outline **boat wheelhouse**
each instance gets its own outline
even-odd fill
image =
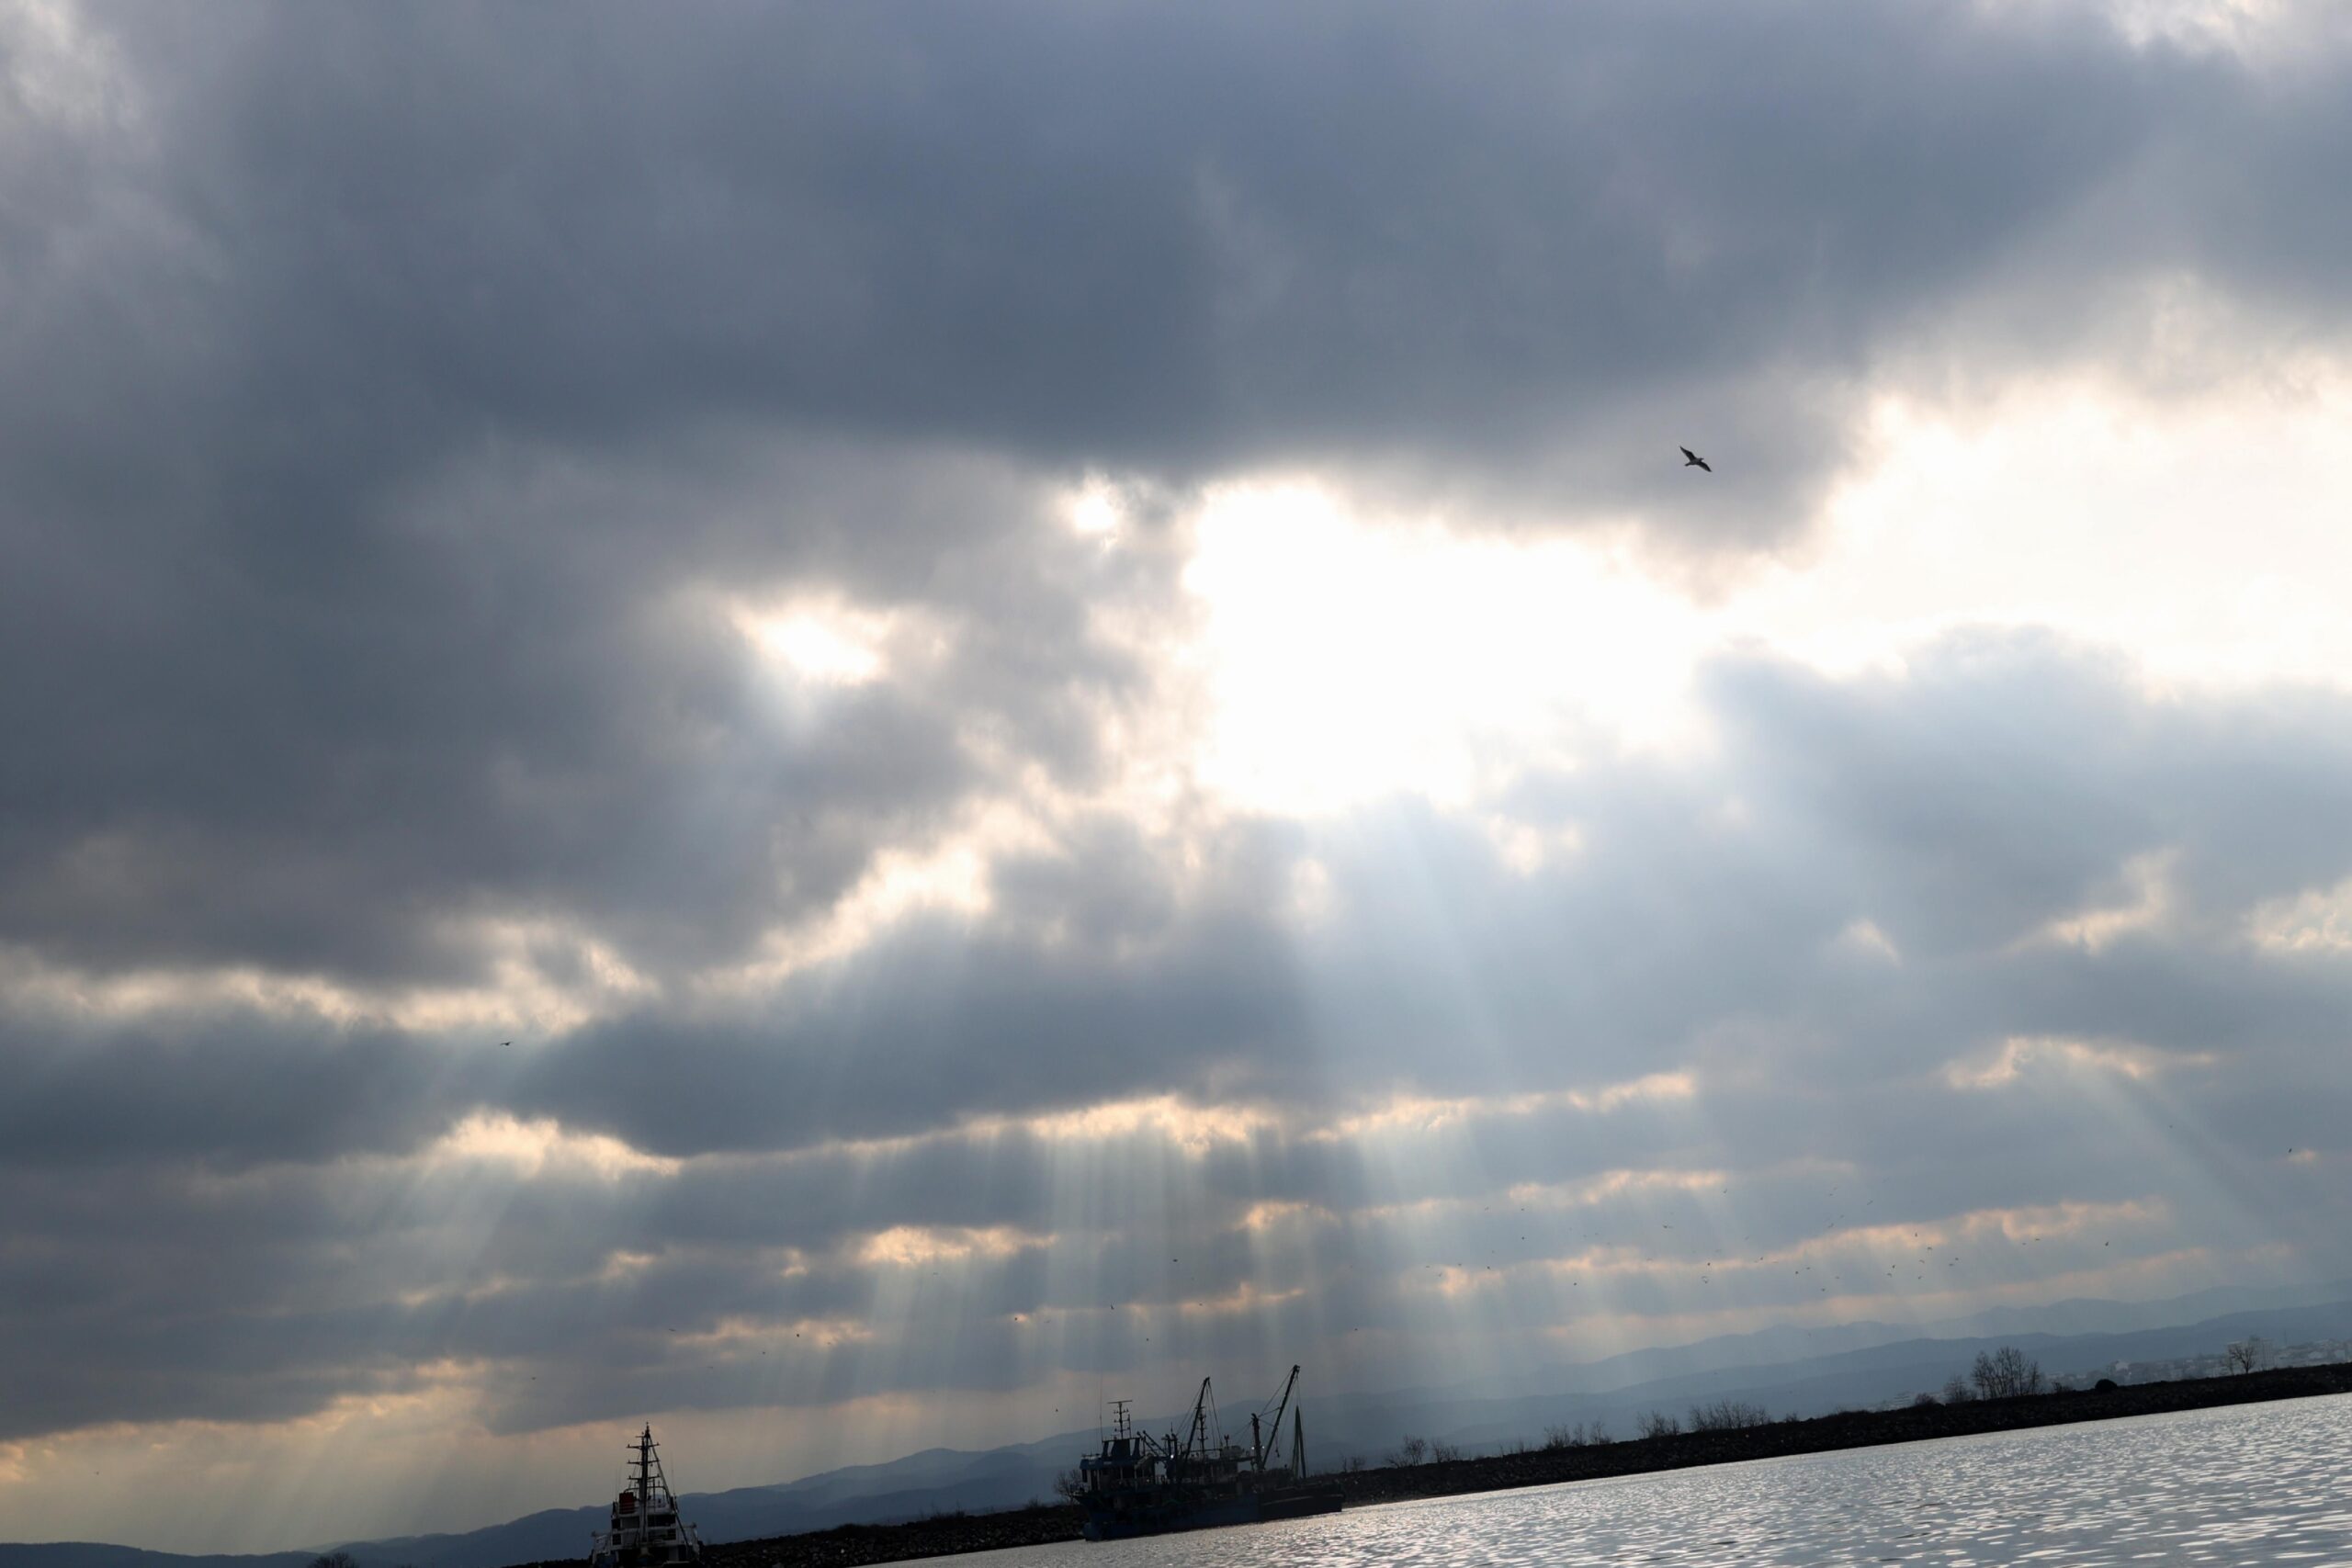
[[[592,1535],[591,1568],[659,1568],[702,1563],[705,1549],[697,1532],[681,1520],[675,1498],[666,1482],[649,1425],[628,1450],[634,1456],[629,1482],[613,1501],[608,1529]]]

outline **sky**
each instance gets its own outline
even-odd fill
[[[0,17],[0,1533],[237,1551],[482,1524],[605,1495],[643,1420],[689,1491],[1091,1427],[1106,1397],[1172,1408],[1204,1373],[1244,1397],[1303,1362],[1307,1395],[1494,1375],[1778,1325],[1928,1324],[1990,1307],[2352,1278],[2352,206],[2335,197],[2352,136],[2352,14],[2326,0],[1589,0],[1589,4],[527,6],[26,4]]]

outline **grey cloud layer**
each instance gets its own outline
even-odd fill
[[[291,974],[387,987],[481,979],[504,928],[542,978],[576,982],[589,939],[662,980],[731,958],[1027,772],[1081,785],[1107,768],[1103,720],[1153,696],[1102,612],[1169,613],[1177,561],[1154,525],[1106,553],[1057,521],[1061,487],[1097,467],[1158,501],[1244,466],[1332,463],[1338,482],[1435,485],[1548,516],[1634,510],[1679,546],[1751,545],[1799,526],[1880,367],[2088,352],[2117,286],[2183,269],[2317,337],[2339,335],[2347,208],[2316,200],[2352,131],[2339,57],[2278,74],[2119,38],[2060,7],[1662,6],[1557,9],[752,8],[701,12],[114,7],[95,17],[119,81],[86,102],[30,92],[57,64],[17,36],[0,167],[0,975]],[[1406,1282],[1442,1255],[1384,1207],[1668,1164],[1732,1171],[1743,1219],[1766,1244],[1818,1232],[1807,1159],[1852,1159],[1903,1214],[2159,1194],[2181,1245],[2288,1234],[2320,1267],[2342,1244],[2292,1227],[2343,1196],[2340,1163],[2282,1173],[2270,1145],[2343,1151],[2345,958],[2250,946],[2249,908],[2352,876],[2352,710],[2324,692],[2157,702],[2078,650],[2007,638],[1954,641],[1897,680],[1830,681],[1753,659],[1714,671],[1718,755],[1525,780],[1510,814],[1580,833],[1580,852],[1515,876],[1472,825],[1401,805],[1337,826],[1230,821],[1183,878],[1141,827],[1102,818],[990,867],[990,920],[911,920],[849,960],[750,999],[650,1002],[522,1047],[210,1001],[119,1017],[0,983],[0,1375],[9,1437],[125,1418],[285,1416],[481,1357],[502,1427],[1148,1364],[1172,1352],[1107,1314],[1247,1283],[1310,1292],[1182,1341],[1219,1356],[1427,1325]],[[886,1317],[904,1285],[857,1248],[890,1224],[1049,1231],[909,1309],[898,1338],[763,1373],[667,1341],[725,1318]],[[900,613],[889,680],[828,691],[777,678],[717,608],[803,588]],[[1304,1132],[1393,1094],[1512,1096],[1686,1068],[1692,1100],[1478,1118],[1389,1165],[1376,1143]],[[550,1118],[688,1162],[677,1176],[422,1168],[417,1154],[475,1112]],[[1198,1152],[1146,1133],[1079,1155],[1028,1130],[956,1138],[941,1128],[1153,1095],[1259,1108],[1288,1126]],[[1944,1065],[2042,1033],[2133,1043],[2184,1060],[2140,1083],[2041,1063],[2028,1093],[1953,1089]],[[2030,941],[2049,921],[2131,900],[2152,856],[2172,903],[2098,952]],[[1590,1239],[1633,1247],[1706,1222],[1687,1198],[1597,1207]],[[1588,1239],[1460,1214],[1445,1239],[1501,1260]],[[1744,484],[1735,516],[1657,466],[1692,437]],[[1261,1200],[1328,1209],[1276,1249],[1236,1228]],[[1285,915],[1307,857],[1329,875],[1328,920]],[[1048,1349],[1007,1316],[1091,1308]],[[1902,964],[1838,940],[1867,918]],[[2002,333],[1955,345],[1956,303]],[[1626,1282],[1628,1305],[1679,1305],[1662,1284]],[[1515,1283],[1524,1322],[1558,1303]]]
[[[1123,829],[1070,843],[1045,887],[1082,887],[1098,913],[1070,929],[1022,922],[1019,890],[1042,885],[1034,854],[1005,863],[1016,898],[978,926],[913,918],[855,954],[741,1001],[654,1002],[510,1053],[392,1032],[320,1033],[315,1021],[181,1014],[127,1035],[63,1013],[20,1012],[8,1158],[102,1160],[164,1151],[233,1164],[343,1146],[405,1153],[475,1106],[548,1117],[663,1155],[793,1149],[830,1140],[904,1137],[978,1116],[1037,1114],[1160,1094],[1313,1110],[1347,1100],[1351,1083],[1444,1095],[1602,1086],[1719,1048],[1736,1061],[1743,1028],[1845,1043],[1847,1072],[1872,1076],[1871,1030],[1894,1034],[1893,1074],[2007,1034],[2110,1035],[2169,1050],[2287,1048],[2333,1038],[2345,1001],[2335,968],[2253,946],[2244,931],[2256,907],[2352,877],[2352,705],[2314,691],[2254,700],[2146,698],[2120,668],[2030,640],[1961,637],[1900,682],[1837,682],[1770,662],[1720,665],[1713,705],[1725,747],[1704,764],[1625,764],[1523,785],[1522,818],[1580,830],[1584,847],[1527,877],[1504,873],[1480,829],[1408,807],[1324,830],[1236,824],[1182,897],[1176,872]],[[2046,938],[2046,927],[2143,897],[2129,869],[2162,863],[2166,907],[2097,951]],[[1336,916],[1301,924],[1285,894],[1307,857],[1328,875]],[[1902,955],[1891,964],[1838,941],[1869,920]],[[659,1061],[662,1093],[646,1097],[632,1065]]]
[[[1124,564],[1080,568],[1062,558],[1040,495],[984,464],[817,453],[750,497],[653,482],[569,483],[530,461],[492,498],[470,483],[422,515],[311,517],[333,562],[311,582],[288,582],[276,549],[238,540],[225,518],[187,554],[162,555],[137,527],[33,525],[20,535],[1,634],[12,669],[41,672],[7,687],[8,751],[0,780],[13,807],[0,834],[0,935],[97,966],[235,963],[363,978],[462,977],[483,958],[473,919],[502,917],[581,928],[654,969],[723,956],[772,922],[830,906],[880,841],[922,835],[989,773],[967,739],[983,731],[1001,753],[1080,777],[1091,764],[1093,708],[1131,677],[1125,659],[1091,641],[1081,593],[1114,589]],[[955,657],[910,682],[797,693],[712,606],[711,595],[842,576],[876,581],[883,601],[933,604]],[[938,581],[907,582],[905,529]]]
[[[1631,6],[1497,10],[1474,28],[1422,11],[782,8],[711,13],[683,28],[637,13],[102,10],[96,107],[18,106],[6,189],[0,377],[0,937],[83,965],[235,963],[367,978],[451,977],[480,963],[479,918],[552,919],[665,971],[737,951],[758,928],[829,902],[870,860],[988,784],[975,731],[1056,771],[1086,768],[1099,715],[1130,671],[1087,631],[1103,570],[1057,554],[1045,483],[1093,465],[1183,482],[1247,464],[1334,460],[1577,513],[1630,508],[1692,540],[1784,529],[1845,441],[1855,391],[1962,298],[2018,293],[2044,352],[2064,352],[2063,317],[2120,282],[2184,268],[2331,330],[2343,215],[2302,197],[2348,128],[2334,55],[2273,80],[2219,57],[2129,47],[2092,17],[1856,5],[1778,12]],[[946,668],[787,720],[730,634],[682,608],[681,592],[799,583],[933,609],[961,637]],[[1656,461],[1686,438],[1745,473],[1736,516]],[[64,70],[18,38],[28,78]]]
[[[2110,252],[2072,259],[2091,279],[2199,262],[2304,294],[2325,287],[2345,221],[2297,195],[2345,127],[2328,68],[2273,81],[2216,57],[2128,47],[2086,6],[2006,16],[1984,7],[1654,7],[1499,9],[1473,28],[1415,9],[1193,7],[1180,16],[1035,5],[946,17],[892,7],[731,12],[678,29],[622,10],[351,17],[255,9],[225,28],[164,10],[117,15],[164,152],[110,165],[205,242],[132,252],[227,311],[205,341],[243,371],[237,391],[268,399],[290,383],[359,398],[356,437],[395,463],[494,421],[545,434],[626,438],[735,411],[1136,468],[1435,445],[1491,452],[1600,420],[1626,402],[1746,381],[1756,412],[1796,378],[1851,375],[1883,334],[2030,245],[2096,208]]]
[[[17,1084],[0,1134],[17,1238],[18,1430],[180,1414],[294,1414],[335,1393],[413,1386],[417,1365],[488,1359],[503,1426],[611,1417],[660,1392],[685,1404],[801,1404],[897,1388],[1012,1386],[1057,1369],[1139,1370],[1171,1353],[1254,1355],[1268,1331],[1338,1360],[1349,1335],[1427,1332],[1424,1264],[1496,1266],[1605,1247],[1691,1263],[1737,1250],[1796,1247],[1878,1288],[1826,1230],[2052,1203],[2157,1204],[2152,1217],[2025,1255],[1980,1237],[1966,1251],[1973,1283],[2004,1284],[2121,1239],[2134,1256],[2289,1240],[2318,1269],[2352,1263],[2304,1219],[2339,1201],[2352,964],[2252,944],[2243,919],[2256,903],[2352,877],[2337,803],[2352,792],[2345,700],[2300,692],[2251,701],[2150,698],[2110,664],[2034,639],[1959,638],[1898,679],[1834,682],[1770,662],[1724,663],[1710,686],[1724,750],[1676,770],[1629,761],[1531,786],[1524,814],[1581,828],[1586,848],[1529,876],[1511,872],[1479,833],[1415,811],[1328,833],[1245,831],[1206,895],[1127,897],[1157,917],[1076,940],[919,929],[734,1016],[633,1015],[506,1054],[390,1034],[322,1042],[282,1022],[159,1021],[138,1034],[15,1018]],[[469,1113],[543,1116],[688,1161],[675,1176],[397,1164]],[[1285,1122],[1190,1149],[1158,1134],[949,1133],[959,1121],[1157,1096],[1257,1106]],[[1318,1123],[1396,1091],[1491,1099],[1690,1070],[1696,1093],[1598,1111],[1472,1109],[1457,1126],[1317,1137]],[[1050,1237],[927,1280],[860,1255],[867,1237],[898,1224]],[[2151,852],[2177,868],[2163,913],[2098,949],[2034,940],[2053,920],[2102,906]],[[1504,1193],[1623,1170],[1723,1170],[1729,1194],[1645,1188],[1521,1222]],[[2154,1076],[2028,1058],[2014,1084],[1953,1085],[2018,1036],[2153,1053]],[[667,1330],[854,1319],[872,1343],[679,1347]],[[1513,1274],[1465,1305],[1516,1333],[1558,1316],[1561,1279]],[[1219,1296],[1245,1283],[1289,1303],[1146,1333],[1111,1309]],[[1793,1306],[1821,1288],[1797,1270],[1725,1269],[1709,1305]],[[1690,1310],[1690,1282],[1634,1269],[1582,1287],[1621,1310]],[[1307,852],[1329,868],[1331,912],[1302,931],[1269,895]],[[1259,1202],[1311,1206],[1270,1247],[1239,1227]],[[1902,950],[1899,964],[1838,940],[1869,918]],[[601,1374],[537,1389],[517,1368],[578,1364]],[[1102,869],[1146,877],[1155,863],[1111,849]],[[2321,1151],[2322,1167],[2282,1165],[2287,1145]]]

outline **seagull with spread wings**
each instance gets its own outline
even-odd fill
[[[1701,457],[1685,446],[1679,448],[1686,460],[1684,467],[1696,466],[1712,474],[1712,467],[1706,460]]]

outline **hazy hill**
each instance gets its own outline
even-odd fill
[[[0,1568],[305,1568],[316,1553],[305,1551],[260,1554],[221,1554],[183,1555],[101,1543],[79,1542],[0,1543]]]
[[[1978,1352],[2007,1344],[2022,1348],[2053,1375],[2100,1376],[2120,1362],[2150,1362],[2215,1352],[2231,1341],[2257,1334],[2279,1345],[2352,1335],[2352,1301],[2320,1305],[2234,1313],[2192,1324],[2108,1334],[2022,1334],[1905,1340],[1768,1366],[1737,1367],[1666,1377],[1588,1394],[1538,1394],[1511,1399],[1422,1401],[1402,1406],[1368,1404],[1345,1411],[1345,1448],[1374,1456],[1408,1431],[1476,1449],[1539,1436],[1549,1423],[1603,1419],[1617,1438],[1631,1436],[1638,1416],[1652,1409],[1680,1416],[1692,1405],[1725,1398],[1763,1405],[1775,1415],[1814,1416],[1846,1408],[1866,1408],[1937,1389],[1953,1373],[1965,1371]]]

